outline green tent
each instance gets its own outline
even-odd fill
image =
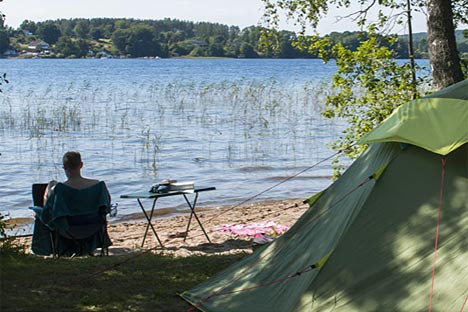
[[[201,311],[256,311],[331,311],[335,312],[370,311],[468,311],[468,79],[422,99],[409,102],[398,109],[360,143],[370,143],[366,152],[355,161],[342,176],[327,189],[309,199],[310,207],[289,231],[275,241],[198,286],[180,295]]]

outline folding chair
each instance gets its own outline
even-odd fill
[[[39,254],[51,254],[55,257],[56,256],[55,247],[55,233],[45,226],[39,219],[36,214],[33,233],[32,250],[36,249]],[[32,185],[32,189],[33,209],[36,213],[40,213],[36,208],[44,208],[44,194],[46,189],[48,185],[47,183],[37,183]]]
[[[32,185],[32,189],[33,205],[39,207],[43,207],[44,205],[43,197],[46,189],[48,185],[47,183],[38,183]]]
[[[65,228],[58,227],[51,229],[36,218],[33,239],[33,252],[44,255],[51,254],[55,257],[65,256],[86,255],[94,255],[94,246],[101,249],[101,255],[108,255],[108,247],[111,243],[107,231],[107,226],[106,211],[105,207],[99,207],[98,210],[92,213],[68,215],[64,217],[68,226]],[[44,207],[43,196],[48,184],[38,183],[32,185],[33,202],[35,207]],[[44,241],[45,233],[48,232],[50,247]],[[35,235],[42,236],[42,242],[40,238],[36,239],[37,245],[34,249]]]
[[[70,254],[70,248],[72,253],[72,254],[81,255],[89,255],[94,256],[94,250],[92,251],[87,247],[94,242],[92,242],[93,240],[97,240],[97,244],[101,249],[100,256],[108,255],[108,249],[106,239],[108,239],[106,213],[101,209],[95,213],[71,216],[67,216],[67,220],[69,225],[68,229],[64,230],[60,229],[56,230],[56,234],[54,244],[54,249],[58,256],[65,254]],[[67,244],[65,240],[73,241],[73,244]],[[64,244],[69,247],[62,248]]]

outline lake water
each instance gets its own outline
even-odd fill
[[[334,64],[325,65],[319,60],[185,59],[120,59],[92,60],[2,59],[0,63],[0,72],[6,72],[10,83],[2,87],[4,92],[0,96],[0,213],[12,217],[33,217],[28,208],[31,204],[31,187],[33,183],[65,179],[61,164],[61,156],[68,150],[81,151],[84,163],[83,176],[105,180],[111,193],[113,202],[119,203],[118,218],[140,212],[135,200],[119,199],[120,195],[148,189],[153,183],[169,178],[181,181],[194,181],[197,186],[216,186],[217,190],[200,194],[199,206],[236,205],[253,196],[255,201],[269,199],[306,198],[329,185],[332,172],[330,160],[314,166],[334,153],[327,145],[338,136],[343,125],[320,116],[327,84],[336,69]],[[168,213],[176,212],[185,207],[180,198],[158,200],[159,207],[169,208]],[[297,177],[280,183],[309,167],[313,167]],[[278,184],[273,190],[264,191]]]

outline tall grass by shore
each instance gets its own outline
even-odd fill
[[[54,138],[74,135],[92,137],[138,137],[140,142],[141,157],[149,157],[156,164],[159,152],[164,144],[164,128],[183,126],[181,131],[192,125],[212,131],[220,131],[229,126],[233,131],[233,141],[238,136],[245,138],[261,137],[267,133],[276,133],[284,130],[284,124],[298,124],[301,128],[291,127],[289,138],[293,143],[298,133],[310,132],[316,127],[317,119],[323,106],[323,98],[327,88],[321,84],[313,83],[285,86],[273,79],[265,81],[222,81],[213,83],[188,81],[162,84],[139,83],[128,88],[124,87],[116,89],[102,88],[88,82],[72,83],[64,89],[26,90],[22,93],[3,97],[0,112],[0,134],[5,136],[13,134],[37,140],[39,148],[53,144]],[[254,146],[247,149],[255,150]],[[231,152],[235,149],[228,147]]]

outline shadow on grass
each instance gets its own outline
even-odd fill
[[[185,311],[191,306],[178,296],[178,294],[193,287],[242,258],[244,255],[212,256],[197,256],[184,258],[147,254],[110,257],[48,259],[25,255],[1,255],[1,298],[0,311]]]

